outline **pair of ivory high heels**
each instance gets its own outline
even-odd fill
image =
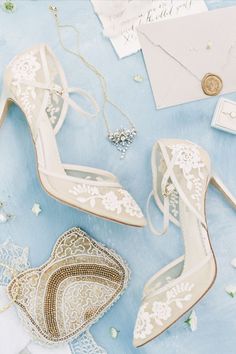
[[[95,100],[86,92],[78,88],[69,88],[63,71],[55,56],[47,45],[41,44],[15,57],[7,67],[4,77],[4,82],[0,108],[0,123],[4,120],[9,104],[13,102],[18,105],[25,115],[31,131],[37,154],[37,167],[41,184],[50,195],[62,202],[97,216],[121,223],[139,227],[145,226],[146,221],[140,208],[131,196],[120,184],[115,175],[106,171],[82,166],[63,164],[60,158],[55,137],[64,122],[68,108],[71,107],[84,116],[93,116],[99,111]],[[138,315],[134,332],[134,346],[141,346],[159,335],[199,301],[212,285],[216,276],[216,262],[209,238],[205,214],[205,198],[207,189],[210,182],[220,189],[236,207],[236,200],[219,180],[212,176],[210,160],[206,152],[198,146],[188,141],[178,140],[160,140],[154,145],[152,156],[153,190],[149,198],[149,203],[153,195],[157,205],[164,214],[164,223],[162,231],[157,231],[148,217],[151,231],[159,235],[167,231],[170,220],[182,229],[185,245],[185,255],[175,260],[155,274],[145,286],[142,303]],[[94,113],[86,112],[70,97],[70,93],[76,93],[87,98],[94,108]]]

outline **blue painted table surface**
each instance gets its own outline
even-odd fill
[[[132,333],[144,285],[150,276],[174,258],[183,253],[183,245],[179,230],[172,226],[167,236],[160,238],[153,236],[147,228],[138,229],[109,222],[86,214],[61,204],[47,195],[40,186],[35,169],[35,157],[32,143],[25,119],[17,107],[11,107],[8,117],[0,131],[0,200],[7,202],[6,210],[15,215],[15,219],[5,224],[0,224],[0,242],[10,237],[17,243],[30,248],[30,261],[32,266],[38,266],[47,260],[54,244],[61,233],[74,226],[79,226],[87,231],[91,236],[117,251],[129,264],[132,271],[132,277],[129,287],[122,297],[102,319],[92,327],[91,331],[99,343],[106,348],[109,354],[203,354],[213,352],[217,354],[236,354],[236,298],[232,298],[226,294],[224,288],[229,284],[236,284],[236,270],[231,267],[230,262],[236,255],[236,212],[229,206],[218,192],[210,188],[207,198],[207,216],[211,238],[218,262],[218,276],[214,286],[195,308],[198,318],[198,330],[192,333],[184,322],[185,316],[158,338],[140,349],[135,349],[132,345]],[[105,130],[101,115],[93,122],[80,117],[74,112],[70,111],[67,119],[57,138],[62,161],[107,169],[119,177],[120,181],[132,194],[144,210],[148,195],[152,187],[150,156],[153,143],[160,138],[180,138],[192,140],[207,149],[212,159],[215,169],[236,196],[236,166],[235,161],[236,137],[209,127],[218,98],[217,97],[182,105],[163,110],[156,110],[141,51],[120,61],[117,57],[109,40],[103,37],[101,25],[89,1],[79,1],[56,1],[62,22],[76,24],[81,32],[81,52],[105,74],[111,97],[123,107],[133,119],[138,129],[138,137],[124,160],[120,160],[117,152],[105,139]],[[65,71],[69,84],[86,88],[101,102],[101,91],[95,77],[77,59],[61,49],[56,33],[54,20],[48,10],[49,1],[16,1],[17,9],[13,15],[0,11],[0,75],[13,56],[36,43],[45,42],[49,44],[58,57]],[[236,5],[236,1],[225,1],[206,1],[209,9],[232,5]],[[43,211],[37,218],[30,209],[35,202],[39,202]],[[73,47],[75,39],[71,32],[65,32],[64,37],[67,44]],[[112,339],[109,333],[109,327],[116,327],[120,332],[116,340]],[[133,79],[134,74],[141,74],[144,78],[143,83],[136,83]],[[113,128],[120,127],[120,121],[112,119]],[[236,92],[225,97],[236,100]]]

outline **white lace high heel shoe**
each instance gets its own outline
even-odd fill
[[[156,204],[164,215],[163,230],[157,231],[152,223],[148,212],[149,227],[154,234],[161,235],[168,230],[169,221],[180,227],[183,235],[185,248],[185,255],[176,259],[157,273],[149,280],[144,289],[142,303],[138,313],[134,333],[134,346],[139,347],[150,341],[162,333],[188,311],[204,296],[214,283],[217,271],[215,257],[210,242],[205,214],[205,199],[208,186],[210,182],[223,192],[236,209],[236,200],[219,179],[212,175],[209,156],[202,148],[188,141],[176,140],[160,140],[154,145],[152,155],[153,190],[148,201],[147,209],[153,196]]]
[[[30,128],[36,149],[37,159],[37,166],[41,183],[44,188],[51,196],[64,203],[100,217],[125,224],[142,227],[146,224],[145,219],[138,205],[130,195],[119,183],[114,175],[106,171],[82,166],[63,164],[60,159],[55,137],[62,125],[69,107],[75,109],[79,114],[89,117],[95,116],[98,111],[97,102],[86,92],[79,88],[68,88],[64,72],[55,56],[47,45],[42,44],[28,50],[14,58],[7,67],[4,76],[4,84],[0,106],[0,124],[4,120],[9,104],[13,102],[18,105],[24,113]],[[95,109],[94,113],[86,112],[70,97],[69,93],[77,93],[87,99]]]

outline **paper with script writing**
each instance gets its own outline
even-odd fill
[[[119,16],[105,16],[104,14],[100,14],[97,10],[99,2],[92,0],[95,9],[103,25],[104,29],[104,33],[108,35],[119,57],[122,58],[136,52],[140,49],[139,41],[136,32],[136,28],[140,25],[164,20],[206,11],[208,10],[204,0],[144,0],[146,1],[131,0],[127,1],[127,9],[122,11]],[[106,0],[108,3],[114,0]],[[135,18],[131,15],[135,13]]]

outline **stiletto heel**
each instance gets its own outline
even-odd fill
[[[7,67],[4,77],[5,91],[2,96],[0,112],[1,122],[6,114],[9,102],[13,102],[17,104],[25,115],[30,128],[37,155],[37,166],[41,184],[49,195],[66,204],[97,216],[128,225],[142,227],[146,224],[145,219],[139,207],[132,197],[120,184],[116,176],[106,171],[89,167],[64,164],[61,161],[57,146],[56,135],[63,125],[69,106],[85,117],[94,117],[99,111],[96,101],[85,91],[79,88],[69,88],[62,68],[50,48],[46,44],[41,44],[15,57]],[[75,93],[86,99],[94,109],[94,112],[85,111],[70,97],[70,93]]]
[[[11,102],[10,103],[10,99],[9,101],[3,93],[0,99],[0,126],[2,125],[5,118],[7,114],[8,110],[9,107]]]
[[[137,318],[134,333],[134,346],[139,347],[152,340],[168,328],[195,305],[208,291],[215,281],[217,269],[214,253],[210,241],[205,213],[205,199],[209,182],[219,189],[236,209],[236,200],[220,179],[212,175],[210,158],[204,150],[190,141],[174,140],[160,140],[153,146],[152,157],[153,189],[148,200],[148,209],[152,196],[158,207],[164,215],[163,229],[160,231],[156,230],[148,213],[148,221],[151,231],[157,235],[161,235],[166,232],[170,221],[180,228],[184,239],[185,255],[178,258],[159,271],[149,280],[144,289],[142,303]]]
[[[229,203],[235,208],[236,208],[236,199],[229,190],[224,184],[218,176],[213,175],[210,181],[213,186],[220,191]]]

